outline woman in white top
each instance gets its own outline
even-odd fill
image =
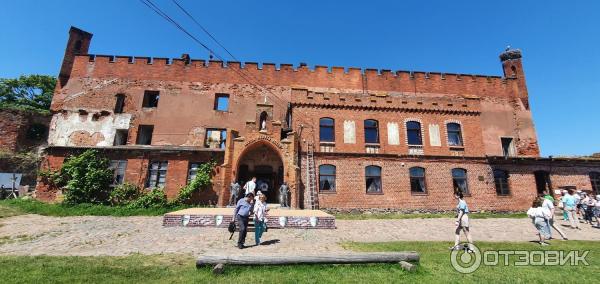
[[[260,245],[260,240],[262,235],[266,228],[266,222],[267,220],[266,215],[268,211],[266,200],[266,196],[262,193],[259,197],[259,201],[255,203],[254,208],[254,214],[255,232],[255,236],[256,246]]]
[[[547,208],[542,207],[543,202],[542,198],[536,198],[533,202],[531,208],[527,212],[528,217],[532,218],[532,222],[538,231],[540,245],[546,246],[550,244],[544,241],[550,238],[550,230],[549,226],[550,212]]]

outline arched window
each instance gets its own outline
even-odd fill
[[[334,119],[330,118],[321,118],[319,122],[319,133],[320,141],[323,142],[335,142],[335,132]]]
[[[408,144],[411,145],[422,145],[421,127],[421,123],[416,121],[408,121],[406,124],[407,134]]]
[[[467,172],[465,169],[459,168],[454,168],[456,169],[452,169],[452,173],[454,192],[461,192],[464,194],[469,194],[467,177]]]
[[[412,193],[425,193],[426,191],[425,174],[425,169],[421,167],[413,167],[409,169],[410,178],[411,190]]]
[[[336,167],[332,165],[320,165],[319,168],[319,190],[322,191],[335,191],[335,189]]]
[[[588,175],[590,176],[590,181],[592,186],[592,190],[596,193],[594,194],[600,194],[600,172],[592,172]]]
[[[463,141],[462,136],[461,125],[457,123],[448,123],[447,125],[448,143],[449,146],[463,146]]]
[[[373,120],[369,119],[364,121],[365,141],[365,143],[379,143],[378,122],[377,120]]]
[[[509,174],[506,170],[495,169],[493,172],[495,184],[496,191],[498,195],[509,195]]]
[[[381,167],[377,166],[367,166],[365,169],[366,191],[368,193],[381,193],[382,191],[381,171]]]

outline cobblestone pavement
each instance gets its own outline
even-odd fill
[[[183,253],[196,255],[202,253],[227,253],[231,254],[252,253],[276,253],[289,254],[300,253],[345,252],[340,243],[348,241],[367,242],[400,241],[453,241],[454,220],[446,218],[388,220],[362,220],[358,221],[336,220],[337,230],[327,230],[271,229],[263,237],[264,245],[241,250],[235,248],[237,233],[230,241],[227,229],[205,228],[162,227],[162,217],[100,217],[92,216],[70,217],[49,217],[37,215],[23,215],[0,219],[0,254],[25,255],[113,255],[118,256],[136,253],[146,254]],[[535,231],[529,219],[506,219],[471,219],[471,230],[475,241],[531,241],[536,239]],[[600,230],[581,223],[582,230],[573,230],[567,227],[563,227],[570,240],[600,240]],[[249,231],[246,245],[254,244],[254,233]],[[558,224],[567,224],[559,219]]]

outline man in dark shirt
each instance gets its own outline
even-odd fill
[[[234,211],[234,217],[238,224],[239,228],[239,236],[237,245],[240,250],[244,248],[245,239],[247,234],[247,228],[250,214],[252,213],[252,208],[254,200],[254,194],[248,193],[244,198],[239,200]]]

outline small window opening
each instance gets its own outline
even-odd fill
[[[217,149],[224,149],[226,145],[226,138],[227,134],[225,129],[207,129],[205,142],[205,146],[206,148]]]
[[[501,139],[502,149],[502,153],[504,157],[512,157],[516,156],[514,144],[514,139],[509,137],[502,137]]]
[[[221,111],[225,112],[228,111],[229,101],[229,95],[227,94],[216,94],[214,104],[214,110]]]
[[[116,102],[114,112],[116,114],[123,113],[125,99],[125,95],[123,94],[117,94],[116,97]]]
[[[140,125],[138,129],[137,139],[136,140],[136,144],[141,145],[151,145],[152,138],[154,126],[152,125]]]
[[[156,108],[158,104],[159,98],[159,91],[145,91],[144,94],[143,103],[143,107],[146,108]]]
[[[114,144],[112,145],[116,146],[127,145],[128,131],[127,129],[117,129],[116,132],[114,142]]]

